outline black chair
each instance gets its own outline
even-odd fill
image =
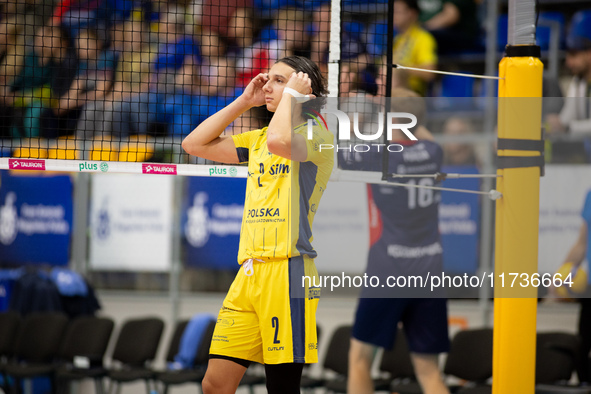
[[[591,387],[576,387],[568,384],[575,370],[580,348],[580,340],[577,335],[563,332],[543,332],[536,335],[536,386],[535,390],[536,394],[586,394],[591,392]]]
[[[350,344],[352,325],[344,325],[336,328],[331,337],[322,365],[322,376],[319,378],[314,378],[307,376],[303,376],[301,382],[301,388],[308,390],[324,386],[328,392],[333,392],[342,393],[346,392],[348,369],[348,356]],[[325,376],[329,371],[337,375],[333,378],[328,380]]]
[[[203,380],[209,357],[209,349],[215,326],[215,320],[212,320],[203,334],[193,362],[193,367],[189,369],[174,370],[158,372],[155,373],[155,380],[163,385],[163,393],[167,394],[170,386],[191,383],[196,383],[200,385]],[[176,355],[179,351],[181,339],[184,331],[189,321],[185,320],[178,322],[170,342],[166,358],[166,362],[173,362]]]
[[[155,372],[154,378],[163,385],[163,393],[167,394],[170,386],[179,385],[187,383],[196,383],[200,386],[205,376],[209,359],[209,351],[216,323],[214,319],[206,329],[201,340],[191,369],[187,369]],[[189,321],[182,321],[178,323],[170,343],[166,359],[167,362],[173,362],[175,356],[178,352],[183,332]],[[247,371],[239,383],[239,387],[243,386],[247,386],[252,394],[254,392],[254,386],[264,384],[266,380],[264,376]]]
[[[107,370],[103,367],[103,359],[115,324],[112,319],[103,317],[84,316],[72,320],[67,329],[59,355],[64,364],[56,369],[56,381],[58,388],[58,392],[66,392],[71,382],[89,378],[94,380],[96,393],[104,394],[103,379],[107,374]]]
[[[158,318],[139,318],[125,321],[118,335],[116,344],[111,357],[113,364],[120,364],[116,367],[109,368],[108,376],[110,381],[108,393],[113,391],[118,392],[121,384],[141,380],[145,381],[147,393],[150,394],[151,390],[151,385],[154,373],[149,364],[153,361],[156,355],[164,327],[164,323],[162,319]]]
[[[460,331],[452,338],[450,350],[445,363],[444,372],[447,375],[454,376],[467,382],[464,385],[450,388],[454,393],[469,394],[483,394],[491,392],[491,387],[488,381],[492,376],[493,360],[493,332],[492,328],[482,328],[478,329],[468,329]]]
[[[21,320],[20,314],[16,312],[10,311],[6,312],[0,313],[0,375],[2,379],[2,389],[7,393],[9,387],[6,375],[4,369],[9,359],[13,356],[17,334]]]
[[[17,393],[22,380],[45,376],[51,379],[52,392],[56,392],[56,386],[54,381],[55,361],[68,321],[65,314],[58,312],[41,312],[28,315],[23,322],[15,344],[14,357],[5,367],[4,373],[15,380],[11,388],[13,393]]]
[[[392,349],[383,351],[379,367],[380,372],[386,376],[374,380],[374,385],[375,391],[385,391],[389,392],[401,390],[406,391],[412,391],[420,388],[416,379],[413,365],[411,359],[406,336],[403,329],[398,329],[395,341]]]

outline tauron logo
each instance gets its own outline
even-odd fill
[[[25,159],[9,159],[9,169],[22,170],[45,170],[45,160]]]
[[[152,164],[142,163],[142,172],[145,174],[162,174],[177,175],[177,169],[176,165],[170,164]]]

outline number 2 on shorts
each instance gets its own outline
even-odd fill
[[[275,330],[274,339],[273,343],[275,344],[279,344],[280,342],[281,341],[277,339],[279,330],[279,321],[278,317],[272,317],[271,321],[272,325],[272,326]]]

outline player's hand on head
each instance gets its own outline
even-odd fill
[[[252,107],[256,107],[261,106],[265,104],[265,93],[263,88],[269,79],[267,73],[261,73],[254,77],[251,81],[247,86],[242,94],[243,98],[247,100]]]
[[[317,97],[312,94],[311,81],[307,73],[299,72],[293,72],[290,76],[289,80],[285,87],[291,88],[304,95],[308,95],[312,98]]]

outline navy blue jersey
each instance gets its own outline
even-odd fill
[[[370,184],[368,188],[368,196],[370,220],[370,251],[368,261],[368,274],[394,275],[413,274],[421,275],[442,269],[442,251],[438,226],[438,209],[441,196],[439,191],[425,188],[394,186],[383,184]],[[443,154],[441,147],[433,141],[419,141],[415,143],[403,145],[404,149],[400,152],[389,152],[389,172],[393,174],[433,174],[439,172],[442,164]],[[382,171],[382,158],[384,147],[371,146],[374,151],[359,153],[340,151],[339,164],[341,168],[349,170]],[[394,182],[412,185],[436,186],[434,178],[410,178],[395,178]]]

